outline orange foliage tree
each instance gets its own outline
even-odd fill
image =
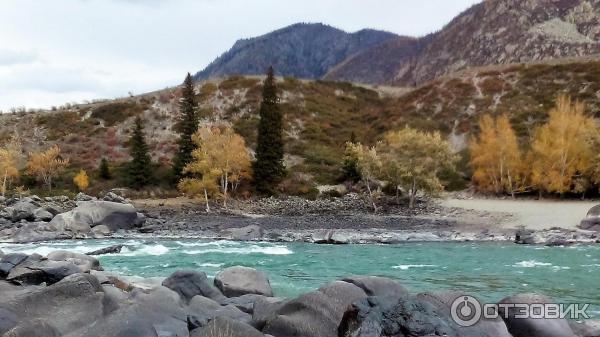
[[[52,189],[52,183],[53,179],[61,174],[66,168],[70,160],[61,158],[60,155],[61,149],[56,145],[43,152],[31,153],[29,154],[29,158],[27,164],[27,173],[36,177],[46,185],[51,192]]]

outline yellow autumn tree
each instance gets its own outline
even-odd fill
[[[53,178],[59,176],[66,168],[70,160],[61,158],[60,154],[61,149],[56,145],[44,151],[35,153],[30,153],[27,164],[27,173],[35,176],[38,180],[43,182],[51,192]]]
[[[531,176],[532,184],[541,192],[545,192],[562,194],[575,190],[577,179],[590,171],[594,153],[590,136],[598,131],[594,119],[585,115],[585,105],[578,101],[573,102],[569,96],[559,96],[556,103],[556,107],[549,112],[549,119],[547,123],[536,130],[532,141],[531,158],[532,171]]]
[[[214,190],[212,183],[215,179],[223,198],[223,204],[226,209],[229,190],[236,190],[242,180],[249,177],[251,164],[250,155],[243,138],[227,126],[204,126],[192,137],[198,148],[192,153],[193,161],[185,167],[184,172],[195,175],[202,178],[183,179],[179,185],[182,191],[195,191],[202,190],[208,205],[208,192]]]
[[[444,188],[438,176],[442,170],[454,170],[454,165],[456,158],[449,143],[443,139],[439,132],[428,133],[407,127],[399,131],[390,132],[385,136],[384,141],[378,144],[378,148],[382,161],[382,168],[383,178],[396,185],[396,189],[402,189],[408,193],[409,199],[409,207],[413,209],[418,192],[422,192],[427,195],[435,194]]]
[[[89,178],[87,173],[85,170],[81,169],[77,175],[73,178],[73,181],[76,186],[79,190],[80,191],[84,191],[89,187],[90,181],[89,183]]]
[[[503,193],[509,193],[514,197],[516,192],[521,191],[525,188],[527,173],[526,167],[523,161],[523,156],[519,146],[517,137],[513,129],[507,116],[503,115],[494,119],[487,114],[480,119],[479,124],[480,131],[479,135],[472,140],[469,147],[471,157],[470,164],[474,171],[472,179],[479,190],[498,194]]]
[[[18,137],[13,136],[7,144],[0,148],[0,177],[1,181],[0,190],[0,194],[4,197],[7,191],[9,182],[19,177],[19,170],[21,154],[21,143]]]
[[[382,164],[380,157],[375,147],[370,147],[357,143],[348,142],[346,145],[346,154],[355,158],[356,158],[358,171],[360,172],[361,180],[368,190],[369,197],[375,212],[377,212],[377,205],[375,201],[375,197],[373,187],[376,184],[377,178],[380,175]]]

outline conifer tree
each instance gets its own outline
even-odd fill
[[[180,102],[179,107],[181,118],[179,127],[180,137],[178,141],[178,150],[173,160],[173,171],[174,181],[177,182],[183,177],[183,171],[186,165],[192,161],[192,152],[196,149],[196,145],[192,139],[192,136],[198,131],[198,123],[199,121],[192,76],[188,73],[185,79],[183,86],[182,98]]]
[[[129,142],[130,152],[132,159],[127,166],[127,182],[130,187],[138,189],[147,186],[151,181],[152,176],[151,159],[146,141],[141,118],[137,117],[135,121],[135,126]]]
[[[99,174],[100,178],[106,180],[110,180],[111,178],[111,174],[108,161],[106,158],[102,158],[100,163],[99,170]]]
[[[277,185],[281,180],[285,174],[285,169],[283,163],[284,148],[283,137],[283,119],[279,104],[278,99],[273,67],[270,67],[263,87],[262,100],[260,108],[260,120],[258,128],[258,134],[256,154],[256,160],[253,166],[255,188],[259,192],[267,194],[273,194]]]

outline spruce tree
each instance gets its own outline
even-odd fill
[[[110,180],[111,178],[111,174],[108,161],[106,158],[102,158],[100,163],[99,170],[99,175],[101,179],[106,180]]]
[[[276,186],[281,180],[285,174],[285,169],[283,163],[284,148],[283,137],[283,119],[279,105],[273,67],[270,67],[264,84],[260,109],[260,120],[258,128],[258,134],[256,154],[256,160],[253,165],[254,179],[254,184],[257,191],[261,193],[270,194],[274,194]]]
[[[186,165],[192,161],[192,152],[197,148],[191,137],[197,132],[199,120],[192,77],[188,72],[183,85],[182,98],[179,105],[180,117],[179,131],[180,135],[178,142],[178,150],[173,159],[173,171],[174,183],[178,183],[180,179],[184,176],[183,171]]]
[[[127,166],[127,182],[129,187],[137,189],[147,186],[151,182],[152,176],[151,158],[149,152],[148,145],[146,144],[143,124],[141,118],[137,117],[135,121],[135,125],[132,136],[129,141],[130,154],[132,159]]]

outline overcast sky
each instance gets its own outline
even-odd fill
[[[186,73],[199,71],[232,46],[237,39],[261,35],[296,22],[323,22],[350,32],[366,28],[381,29],[404,35],[420,36],[441,28],[456,15],[479,1],[475,0],[0,0],[0,109],[23,106],[34,108],[100,98],[110,98],[160,89],[180,83]]]

